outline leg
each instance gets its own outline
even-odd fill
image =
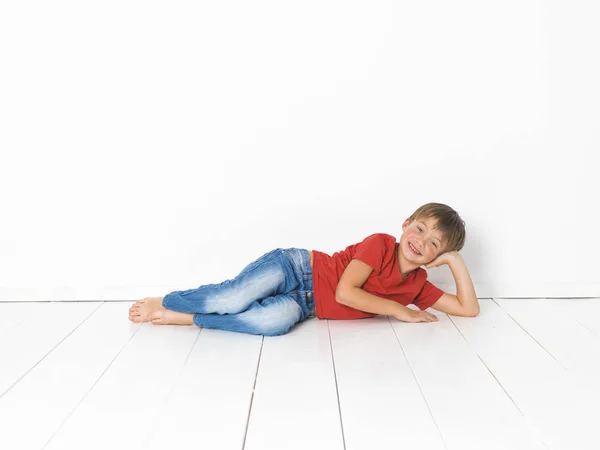
[[[205,314],[238,314],[248,309],[253,303],[271,296],[291,292],[300,287],[292,266],[284,253],[289,250],[278,248],[265,254],[245,267],[236,277],[218,284],[209,284],[185,291],[175,291],[166,295],[162,301],[162,306],[167,309],[179,312]]]
[[[260,311],[260,306],[269,305],[268,297],[294,293],[293,297],[301,307],[303,316],[300,320],[314,314],[314,300],[312,296],[312,275],[308,250],[292,248],[290,249],[276,249],[262,256],[247,266],[236,278],[217,285],[208,285],[187,291],[176,291],[165,297],[146,298],[137,302],[130,309],[130,319],[134,322],[144,322],[151,321],[156,324],[189,324],[194,314],[185,314],[196,312],[197,321],[204,321],[203,317],[209,315],[215,320],[215,327],[220,328],[221,319],[214,319],[215,314],[220,312],[225,315],[237,315],[252,307],[254,312]],[[242,299],[241,306],[234,303],[233,307],[222,301],[229,302],[236,299]],[[268,292],[262,297],[255,292]],[[242,297],[248,293],[252,294],[247,297]],[[191,303],[193,309],[189,311]]]
[[[193,323],[198,326],[235,332],[272,336],[285,334],[295,324],[308,318],[307,311],[300,306],[297,300],[298,292],[293,292],[270,297],[260,301],[255,301],[246,311],[231,315],[207,314],[193,314]]]

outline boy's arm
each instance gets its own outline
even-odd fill
[[[480,308],[470,276],[465,264],[460,254],[456,251],[451,251],[443,254],[430,263],[425,266],[426,268],[437,267],[446,264],[449,266],[454,277],[457,289],[457,295],[445,293],[430,307],[447,314],[461,316],[473,317],[479,314]]]
[[[394,301],[377,296],[366,291],[359,287],[353,287],[346,290],[343,298],[337,298],[337,302],[355,309],[369,313],[381,315],[391,315],[396,317],[403,314],[410,314],[411,309],[401,304]]]
[[[457,293],[456,297],[464,309],[464,310],[476,315],[478,315],[480,311],[480,307],[470,275],[460,253],[456,252],[447,252],[448,258],[447,263],[452,273],[455,280]]]
[[[408,322],[427,322],[438,321],[437,316],[425,311],[416,311],[401,304],[391,300],[379,297],[368,292],[359,287],[354,287],[347,290],[343,299],[338,299],[338,302],[355,309],[374,314],[386,315],[390,315],[401,321]]]
[[[397,302],[374,295],[362,289],[362,287],[374,269],[366,263],[358,259],[352,259],[344,271],[340,279],[336,288],[336,301],[346,306],[369,313],[384,315],[391,315],[399,320],[409,322],[416,322],[437,321],[437,317],[430,313],[423,311],[415,311]]]

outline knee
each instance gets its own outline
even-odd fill
[[[266,324],[261,324],[254,327],[255,333],[266,336],[277,336],[286,334],[290,330],[293,325],[285,324],[281,323],[277,324],[272,324],[264,323]]]
[[[274,336],[286,334],[294,325],[302,319],[302,313],[299,306],[295,304],[281,306],[277,308],[267,300],[263,305],[256,304],[240,316],[246,323],[247,326],[252,329],[254,333],[266,336]]]
[[[263,316],[261,317],[254,317],[249,321],[246,324],[253,334],[268,336],[277,336],[286,334],[294,325],[298,321],[284,316],[269,318]]]

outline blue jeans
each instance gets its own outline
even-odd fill
[[[172,292],[163,297],[162,305],[169,310],[187,313],[194,313],[193,323],[198,326],[237,332],[270,336],[286,334],[293,325],[315,315],[315,310],[312,271],[308,250],[296,248],[278,248],[263,255],[248,265],[234,278],[218,284],[207,284],[194,289]]]

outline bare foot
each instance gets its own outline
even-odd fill
[[[145,298],[135,303],[129,310],[129,319],[134,322],[148,322],[157,317],[156,313],[162,310],[166,310],[162,305],[162,299],[165,297],[154,297],[150,298]]]
[[[153,314],[153,318],[151,319],[151,323],[158,325],[165,325],[169,324],[180,325],[193,325],[193,318],[194,314],[178,312],[162,308],[164,309],[157,311]]]

